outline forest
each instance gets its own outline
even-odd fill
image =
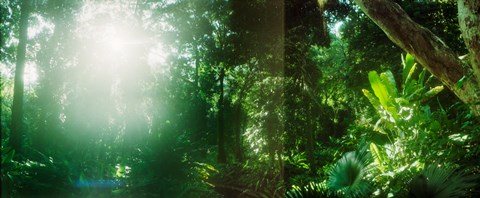
[[[0,6],[1,197],[206,197],[211,198],[384,197],[480,197],[480,3],[476,0],[1,0]]]

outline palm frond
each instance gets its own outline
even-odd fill
[[[468,194],[468,190],[475,186],[474,179],[476,178],[473,176],[466,175],[462,173],[455,173],[454,170],[448,169],[443,169],[436,166],[430,166],[425,168],[423,172],[412,179],[410,183],[409,194],[410,197],[433,197],[437,198],[450,197],[459,197],[464,196]]]
[[[339,192],[347,197],[367,197],[371,190],[371,184],[366,180],[364,178],[368,170],[368,166],[372,160],[370,153],[366,151],[366,147],[361,149],[353,152],[346,153],[333,167],[329,173],[329,178],[328,185],[331,189]]]

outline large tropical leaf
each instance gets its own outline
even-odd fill
[[[475,177],[462,174],[456,174],[453,170],[440,168],[437,166],[428,166],[422,173],[418,175],[410,181],[409,193],[409,197],[428,197],[437,198],[458,197],[462,197],[467,195],[469,189],[475,186],[474,182]]]
[[[370,83],[375,95],[376,95],[384,109],[396,120],[398,119],[398,112],[393,102],[395,98],[396,95],[391,95],[391,93],[396,93],[395,83],[394,79],[392,84],[391,80],[393,79],[393,76],[390,72],[390,75],[387,73],[382,73],[383,79],[376,71],[372,71],[368,73]],[[391,89],[395,89],[391,91],[388,90]],[[391,75],[391,79],[389,76]]]
[[[368,75],[370,83],[375,95],[377,96],[380,102],[384,107],[388,106],[389,97],[389,93],[386,86],[382,83],[382,81],[380,77],[376,71],[370,71]]]
[[[365,89],[362,90],[364,94],[367,98],[377,111],[379,111],[381,107],[381,105],[377,97],[376,97],[369,91]]]
[[[396,86],[396,82],[393,75],[391,71],[387,71],[380,74],[380,79],[387,89],[388,93],[389,101],[393,98],[397,98],[398,94],[398,92]]]
[[[367,173],[369,165],[371,161],[371,157],[370,153],[365,150],[367,149],[362,149],[359,151],[350,152],[346,154],[338,161],[333,166],[329,174],[328,186],[333,190],[337,191],[346,197],[366,197],[370,194],[371,190],[371,184],[363,178]]]

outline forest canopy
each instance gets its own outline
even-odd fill
[[[474,0],[443,1],[439,0],[171,0],[78,0],[7,0],[0,3],[0,31],[1,161],[2,197],[327,197],[476,197],[480,195],[480,146],[480,4]]]

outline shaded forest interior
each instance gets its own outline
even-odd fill
[[[119,0],[106,1],[93,0],[8,0],[0,2],[1,151],[2,197],[326,197],[480,197],[480,191],[480,53],[480,5],[473,0],[446,1],[382,0]]]

